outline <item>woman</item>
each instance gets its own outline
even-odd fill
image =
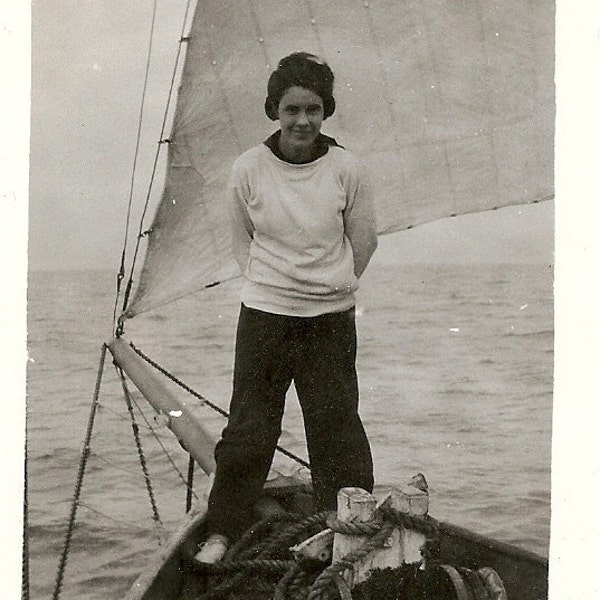
[[[281,60],[269,79],[265,111],[270,120],[279,120],[280,129],[263,143],[243,153],[234,163],[231,181],[231,206],[234,254],[245,276],[236,342],[234,379],[229,421],[215,450],[217,468],[209,500],[208,519],[209,537],[195,558],[202,562],[217,562],[224,554],[230,541],[251,524],[252,508],[263,488],[280,434],[286,392],[293,380],[301,406],[310,460],[316,510],[335,510],[337,490],[350,485],[373,491],[373,468],[369,444],[358,411],[358,391],[356,370],[355,289],[377,245],[373,198],[366,176],[356,158],[320,131],[322,122],[334,113],[333,73],[326,63],[308,53],[295,53]]]

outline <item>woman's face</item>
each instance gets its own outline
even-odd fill
[[[320,131],[324,116],[323,100],[319,95],[306,88],[295,86],[287,89],[280,101],[278,108],[278,117],[280,122],[281,134],[280,142],[281,150],[285,153],[289,153],[293,156],[308,156],[312,150],[313,144]]]

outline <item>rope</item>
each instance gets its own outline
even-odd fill
[[[171,381],[183,389],[206,405],[226,418],[229,418],[229,413],[217,405],[208,400],[157,363],[151,359],[134,345],[130,342],[131,348],[145,361]],[[306,461],[277,444],[276,448],[279,452],[310,470],[310,464]]]
[[[196,600],[250,597],[280,600],[352,600],[352,592],[342,575],[374,551],[384,546],[395,528],[403,527],[427,533],[426,545],[433,543],[429,536],[436,536],[439,528],[434,518],[407,515],[388,508],[379,508],[369,523],[340,523],[333,513],[318,513],[286,525],[285,521],[299,518],[289,513],[265,519],[253,525],[228,552],[224,560],[215,564],[202,564],[192,561],[190,566],[207,578],[209,589]],[[367,540],[357,549],[337,562],[326,567],[316,561],[295,561],[289,547],[314,535],[326,527],[347,535],[368,536]],[[354,589],[358,598],[372,597],[370,587],[388,591],[396,597],[413,597],[413,587],[424,573],[421,569],[422,561],[380,571]],[[473,590],[480,593],[482,588],[465,569],[465,577]],[[436,561],[428,559],[424,552],[424,559],[429,570],[440,568]]]
[[[308,596],[308,600],[326,600],[330,597],[331,591],[336,584],[336,578],[346,570],[353,567],[354,563],[362,559],[376,549],[382,547],[394,528],[393,523],[386,523],[381,527],[379,531],[362,546],[339,561],[327,567],[312,585]]]
[[[281,524],[298,519],[298,515],[291,513],[280,513],[264,519],[260,521],[248,529],[229,550],[228,557],[235,557],[264,556],[271,556],[272,549],[267,543],[269,539],[273,534],[277,524]],[[260,539],[260,536],[266,536],[266,539],[253,545],[256,541]],[[276,550],[279,544],[273,544]]]
[[[211,574],[216,574],[237,573],[240,571],[250,571],[259,570],[265,574],[275,574],[286,571],[291,565],[293,561],[285,560],[260,559],[237,561],[233,560],[225,560],[212,564],[194,562],[194,566],[198,571]]]
[[[151,424],[147,419],[145,419],[146,425],[138,424],[139,427],[153,433],[153,436],[158,439],[172,439],[172,434],[159,435],[156,430],[160,430],[163,428],[161,425],[155,426]],[[99,412],[104,410],[109,412],[121,420],[129,423],[130,419],[129,415],[118,411],[100,401],[98,404]],[[143,415],[143,413],[135,401],[135,392],[132,397],[136,406]]]
[[[176,473],[185,486],[189,491],[191,484],[185,478],[174,461],[170,454],[165,447],[157,433],[155,428],[151,426],[145,414],[133,397],[132,400],[138,411],[144,420],[148,428],[157,442]],[[199,498],[192,490],[191,493],[197,500]]]
[[[229,550],[227,554],[227,559],[231,561],[234,557],[238,560],[256,558],[260,556],[263,559],[271,556],[271,546],[278,550],[283,546],[276,544],[269,545],[269,540],[273,536],[277,523],[282,523],[299,517],[290,513],[282,513],[269,518],[263,519],[248,529],[241,537]],[[238,587],[245,583],[248,575],[240,570],[211,591],[211,594],[217,594],[225,593]],[[258,541],[261,534],[267,537],[261,541]],[[256,542],[254,546],[250,545]]]
[[[138,453],[150,501],[154,520],[156,524],[162,525],[158,511],[150,478],[148,469],[139,434],[139,429],[136,422],[131,399],[123,371],[120,367],[116,367],[120,377],[125,399],[131,419],[131,423],[134,436]]]
[[[382,526],[382,522],[377,520],[366,522],[353,522],[351,523],[339,521],[333,513],[327,516],[326,525],[335,532],[348,535],[369,536],[374,535],[380,531]]]
[[[321,512],[310,516],[297,523],[293,524],[281,532],[275,535],[265,545],[264,551],[261,554],[268,556],[274,555],[277,550],[281,548],[287,548],[295,542],[306,538],[316,534],[324,528],[327,512]]]
[[[300,540],[315,534],[324,527],[327,513],[318,513],[286,526],[273,529],[266,539],[256,546],[241,553],[241,548],[247,545],[262,532],[271,529],[268,525],[273,525],[278,521],[284,521],[298,517],[290,513],[260,521],[249,529],[240,540],[227,554],[225,560],[219,562],[212,571],[213,565],[201,565],[192,561],[192,568],[206,572],[232,574],[227,578],[221,581],[202,598],[218,598],[225,595],[229,596],[231,590],[247,585],[247,571],[258,571],[262,574],[273,576],[286,573],[296,565],[295,561],[291,560],[290,546]],[[277,582],[271,583],[270,593]],[[254,555],[254,559],[248,559],[248,555]],[[238,557],[233,556],[237,551]],[[246,569],[245,564],[251,565]]]
[[[341,574],[339,574],[334,578],[334,582],[337,588],[338,593],[340,597],[340,600],[352,600],[352,595],[350,586],[348,584]]]
[[[409,529],[412,529],[421,533],[427,537],[437,537],[439,534],[439,522],[430,516],[416,516],[398,512],[391,508],[385,507],[380,507],[377,511],[385,521],[389,521],[395,525]]]
[[[289,600],[290,597],[294,598],[297,597],[305,591],[307,587],[307,575],[301,565],[295,562],[280,580],[275,587],[273,595],[273,600]]]
[[[74,496],[72,501],[70,515],[62,553],[60,559],[56,579],[52,600],[58,600],[61,592],[63,581],[76,515],[88,458],[90,451],[90,443],[98,401],[104,367],[107,346],[103,343],[102,347],[94,394],[87,425],[87,429],[80,460]]]

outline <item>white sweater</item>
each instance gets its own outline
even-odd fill
[[[337,146],[330,146],[326,154],[307,164],[291,164],[280,159],[263,143],[240,155],[233,166],[230,187],[233,252],[246,278],[241,300],[246,306],[271,313],[307,317],[346,310],[355,305],[354,291],[358,288],[358,279],[366,267],[377,245],[374,203],[368,179],[358,160],[349,152]]]

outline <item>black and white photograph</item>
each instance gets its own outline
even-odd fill
[[[577,385],[599,354],[575,344],[591,340],[599,319],[592,307],[599,272],[578,276],[569,259],[589,263],[592,247],[574,226],[574,206],[592,204],[589,227],[598,211],[583,177],[558,161],[560,141],[569,147],[581,127],[576,111],[560,110],[561,81],[587,79],[600,52],[600,20],[569,33],[569,12],[551,0],[218,0],[133,0],[129,2],[57,0],[30,4],[25,74],[30,77],[27,137],[14,150],[26,156],[24,187],[17,187],[15,169],[6,169],[1,189],[9,262],[26,261],[14,280],[24,285],[3,300],[2,333],[22,335],[13,352],[3,338],[6,369],[25,379],[7,418],[20,436],[2,452],[15,455],[18,546],[10,553],[23,599],[190,600],[194,599],[335,600],[540,600],[569,597],[560,575],[579,550],[561,551],[566,517],[577,540],[600,533],[594,521],[594,408],[580,426],[572,420],[597,393]],[[562,66],[557,48],[566,40],[596,40],[587,56]],[[583,143],[577,169],[594,171],[594,148]],[[579,430],[581,446],[564,455],[557,442]],[[579,306],[566,311],[564,289],[578,293]],[[23,309],[21,321],[9,315],[13,296]],[[574,180],[584,201],[569,205]],[[568,313],[572,326],[561,328],[559,317]],[[24,193],[29,209],[16,214]],[[24,243],[11,241],[24,228]]]

